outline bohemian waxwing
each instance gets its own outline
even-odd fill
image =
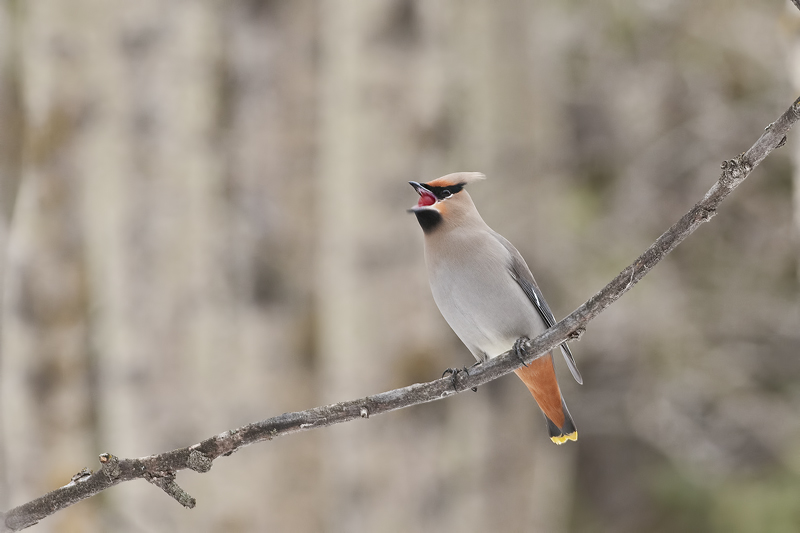
[[[461,172],[447,175],[426,183],[410,182],[420,197],[417,205],[410,210],[415,214],[424,234],[425,258],[433,297],[445,320],[478,361],[482,362],[517,347],[516,341],[523,337],[534,338],[557,323],[523,258],[510,242],[490,228],[481,217],[464,186],[471,182],[486,178],[483,174],[475,172]],[[545,416],[551,440],[558,444],[577,439],[577,430],[561,395],[556,376],[552,352],[514,371],[528,388]],[[573,377],[581,384],[582,380],[568,345],[562,343],[561,350]]]

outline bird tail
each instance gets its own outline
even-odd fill
[[[561,401],[564,418],[563,426],[559,427],[545,415],[550,438],[555,443],[559,445],[564,443],[569,440],[573,441],[577,441],[578,435],[574,422],[562,397]]]
[[[551,353],[534,361],[526,367],[524,366],[514,371],[525,384],[533,396],[545,416],[550,437],[553,442],[560,445],[569,440],[577,441],[577,430],[560,392],[556,377]]]

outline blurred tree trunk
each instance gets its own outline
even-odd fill
[[[315,88],[317,10],[313,1],[261,2],[241,0],[224,4],[222,11],[224,36],[223,57],[217,73],[220,95],[216,139],[225,148],[224,171],[227,226],[224,235],[227,250],[217,260],[235,303],[235,315],[216,317],[236,328],[236,349],[223,348],[217,354],[216,376],[225,375],[226,390],[213,401],[222,403],[214,427],[219,428],[318,403],[313,312],[312,307],[314,267],[313,168],[316,143]],[[271,443],[268,448],[249,451],[253,459],[234,458],[230,467],[232,479],[243,480],[239,489],[226,497],[227,488],[210,479],[215,497],[225,497],[221,523],[254,530],[315,531],[320,529],[320,513],[307,510],[321,508],[318,435],[309,435],[307,439]]]
[[[3,126],[0,130],[0,377],[3,373],[3,315],[5,296],[5,270],[10,233],[20,176],[22,125],[22,113],[20,97],[19,62],[16,38],[17,21],[13,3],[3,0],[0,4],[0,122]],[[5,437],[2,406],[5,399],[0,390],[0,508],[8,508],[8,492],[5,461]]]
[[[83,57],[86,71],[80,94],[90,95],[91,117],[83,131],[79,148],[81,219],[90,292],[91,347],[97,379],[98,438],[104,449],[123,456],[136,456],[194,440],[199,428],[213,428],[222,418],[217,397],[229,391],[231,367],[225,367],[216,355],[239,348],[230,321],[217,319],[235,315],[221,260],[226,253],[225,199],[220,150],[215,140],[218,107],[216,74],[222,42],[217,21],[219,15],[215,2],[108,4],[84,3],[92,23]],[[166,524],[181,531],[199,517],[192,514],[184,524],[171,524],[171,502],[159,499],[147,485],[109,494],[111,505],[106,528],[119,523],[147,529]]]
[[[14,3],[4,0],[0,5],[0,120],[3,126],[0,130],[0,240],[1,249],[4,254],[19,185],[23,130],[22,105],[20,91],[20,63],[17,32],[19,22]]]
[[[322,403],[357,395],[364,375],[371,367],[369,357],[358,337],[359,321],[356,314],[360,291],[366,288],[360,281],[357,266],[356,236],[363,184],[363,171],[366,161],[359,161],[363,118],[359,100],[362,71],[360,47],[366,28],[362,7],[345,0],[320,3],[320,49],[323,56],[319,78],[319,152],[316,171],[316,232],[318,236],[315,291],[320,393]],[[368,449],[375,446],[362,427],[355,436],[352,427],[340,432],[334,428],[323,442],[323,449],[327,451],[323,465],[326,523],[334,531],[364,531],[371,518],[354,503],[365,496],[365,468],[359,452],[364,446]]]
[[[23,501],[66,482],[75,471],[75,460],[90,459],[94,450],[94,419],[91,363],[87,356],[86,277],[82,255],[83,242],[76,214],[79,156],[74,152],[85,110],[76,92],[81,74],[74,61],[75,47],[81,43],[65,34],[73,29],[68,15],[41,16],[58,7],[43,3],[17,3],[13,21],[20,67],[18,86],[25,87],[25,126],[12,133],[21,144],[23,157],[20,173],[22,180],[15,206],[6,266],[2,346],[3,364],[2,381],[4,429],[7,461],[5,474],[9,503]],[[76,528],[92,532],[91,517],[100,501],[55,518],[52,527],[66,531]],[[5,191],[13,191],[14,181],[3,183]],[[3,198],[5,211],[12,199]],[[81,19],[91,28],[92,19]],[[79,34],[88,28],[78,27]]]
[[[246,3],[224,4],[209,2],[170,5],[149,1],[121,11],[106,36],[110,44],[120,34],[123,41],[104,68],[117,74],[103,81],[109,95],[122,94],[121,116],[111,116],[88,148],[98,160],[123,147],[120,160],[86,168],[84,214],[99,315],[95,339],[102,355],[98,372],[101,385],[101,428],[110,448],[128,456],[181,445],[215,431],[296,406],[309,392],[306,364],[297,354],[306,348],[307,326],[303,266],[307,261],[302,186],[310,155],[307,91],[293,91],[287,86],[309,76],[309,44],[297,41],[314,28],[307,2],[277,5]],[[174,524],[173,503],[149,487],[137,487],[138,494],[120,494],[115,511],[131,524],[188,531],[284,529],[300,531],[315,527],[318,518],[302,510],[316,507],[311,439],[300,445],[279,445],[255,462],[238,459],[224,465],[224,469],[186,486],[199,500],[212,499],[219,505],[212,516],[196,513]],[[118,164],[116,183],[103,173]],[[220,483],[219,476],[248,482]]]

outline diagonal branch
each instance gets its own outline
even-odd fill
[[[67,485],[0,515],[9,531],[19,531],[64,508],[117,484],[135,479],[145,479],[158,486],[186,507],[194,507],[194,500],[174,482],[176,472],[187,468],[200,472],[208,472],[214,460],[223,455],[227,456],[245,446],[289,434],[328,426],[441,399],[486,383],[509,373],[521,365],[519,358],[510,351],[470,370],[453,376],[389,391],[363,398],[281,415],[219,434],[191,446],[137,459],[119,459],[109,454],[100,455],[101,469],[95,473],[81,472]],[[800,97],[780,118],[770,125],[750,149],[735,159],[723,162],[721,176],[701,200],[630,265],[605,287],[563,320],[538,337],[524,344],[526,364],[542,356],[566,340],[579,338],[590,321],[629,290],[672,250],[703,223],[711,219],[722,201],[735,189],[766,156],[786,142],[786,134],[800,117]]]

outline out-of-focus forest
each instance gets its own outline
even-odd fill
[[[720,162],[745,151],[800,92],[800,13],[789,2],[740,0],[578,0],[192,1],[0,0],[0,509],[8,509],[65,484],[83,467],[97,468],[99,452],[134,458],[186,445],[250,421],[437,378],[445,368],[473,362],[437,311],[427,284],[420,228],[405,210],[417,201],[408,180],[426,181],[453,171],[482,171],[490,177],[470,190],[486,221],[521,250],[559,319],[593,295],[696,202],[718,177]],[[210,474],[182,473],[177,480],[199,503],[189,512],[145,481],[123,484],[42,521],[35,532],[392,532],[423,531],[642,532],[800,531],[800,324],[799,289],[800,179],[793,178],[800,137],[795,131],[706,224],[571,344],[586,383],[578,387],[557,358],[563,393],[579,428],[580,440],[557,448],[549,442],[542,416],[524,386],[511,376],[440,402],[253,446],[216,462]]]

